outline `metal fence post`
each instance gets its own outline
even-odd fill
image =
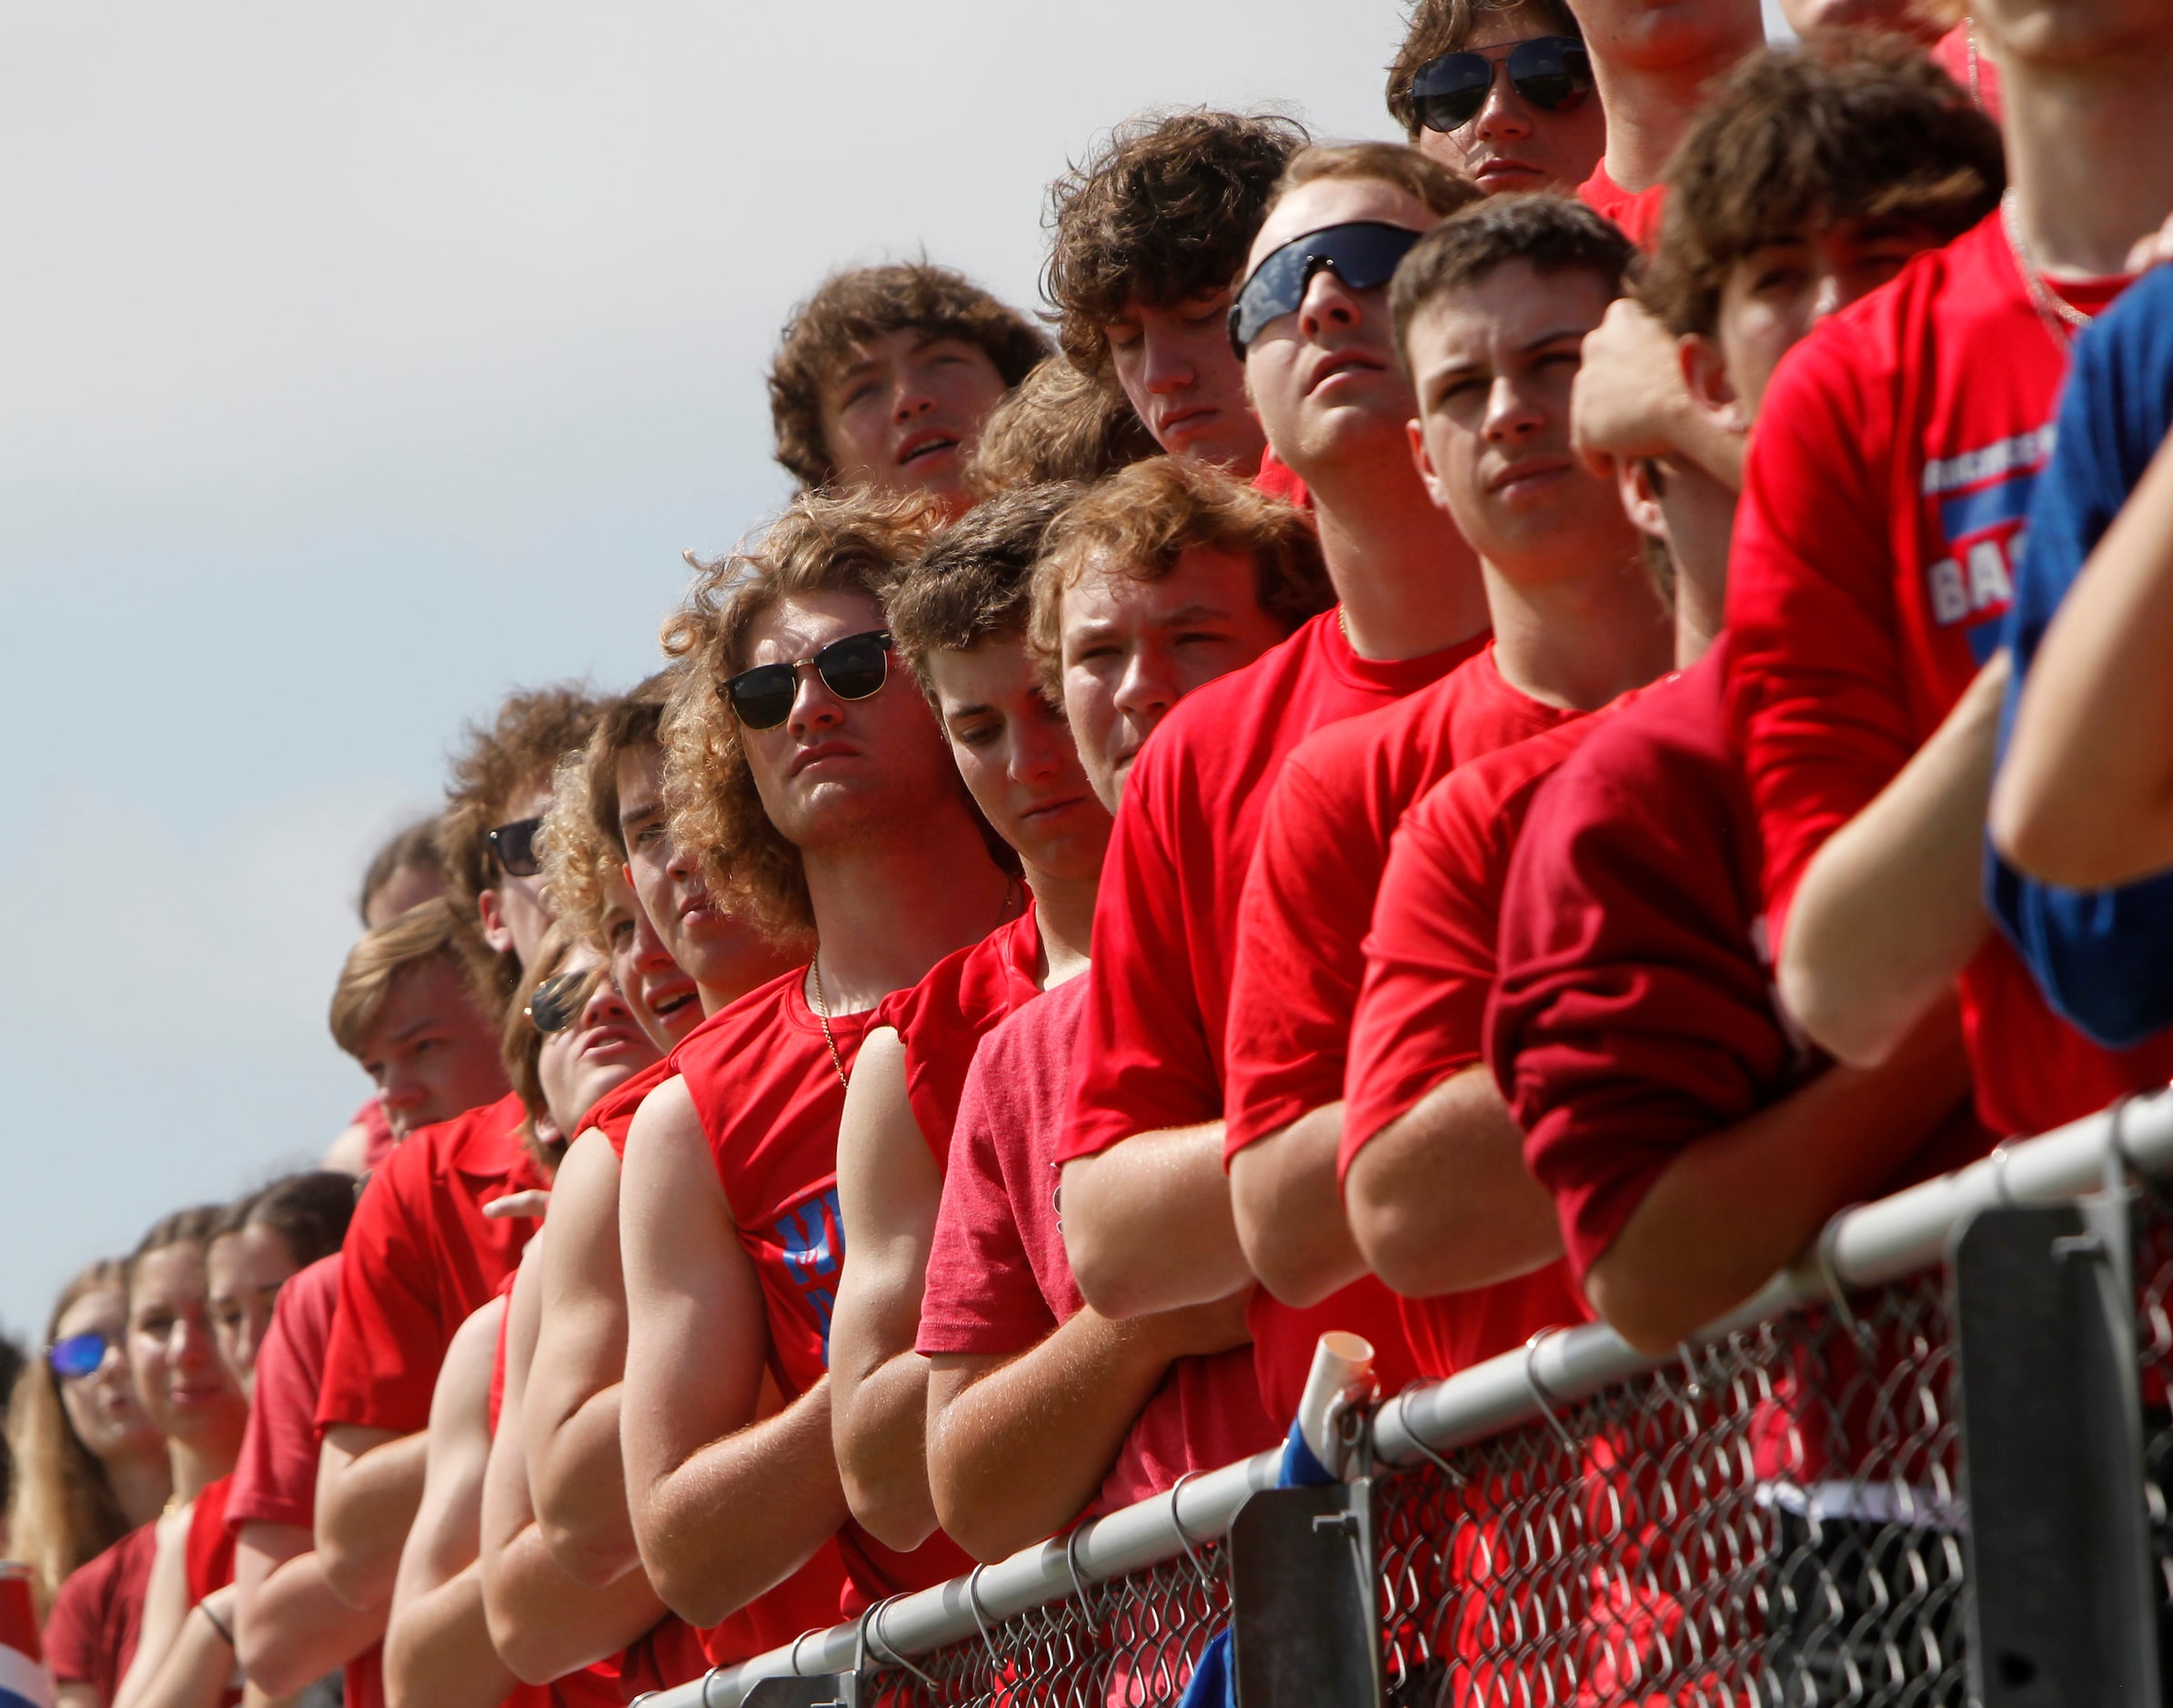
[[[1248,1501],[1231,1527],[1231,1554],[1234,1673],[1239,1708],[1378,1708],[1383,1700],[1380,1582],[1372,1516],[1372,1479],[1353,1482],[1260,1491]]]
[[[2156,1619],[2142,1467],[2128,1194],[2107,1193],[2071,1206],[1995,1206],[1970,1219],[1953,1245],[1952,1264],[1970,1571],[1969,1673],[1973,1693],[1989,1708],[2060,1708],[2076,1703],[2137,1708],[2158,1703]]]

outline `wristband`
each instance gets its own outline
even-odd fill
[[[216,1632],[231,1649],[236,1647],[234,1633],[211,1611],[207,1602],[199,1602],[196,1606]]]

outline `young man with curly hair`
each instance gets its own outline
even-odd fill
[[[1389,74],[1385,104],[1413,146],[1474,181],[1486,194],[1545,189],[1572,193],[1590,177],[1606,144],[1606,125],[1580,30],[1566,0],[1419,0]]]
[[[446,808],[438,822],[438,839],[449,895],[462,912],[478,922],[481,937],[471,952],[472,975],[484,1000],[495,1005],[511,998],[549,922],[536,835],[549,803],[553,773],[561,757],[587,741],[598,713],[595,700],[576,687],[561,686],[518,692],[508,697],[488,725],[471,724],[451,764]]]
[[[667,648],[683,661],[667,728],[674,838],[700,853],[712,894],[810,958],[721,1013],[674,1053],[677,1076],[649,1094],[635,1118],[623,1167],[621,1220],[629,1329],[621,1418],[629,1507],[643,1563],[666,1603],[692,1624],[711,1624],[780,1583],[835,1538],[859,1604],[949,1577],[965,1557],[941,1538],[902,1554],[850,1521],[831,1440],[829,1334],[842,1251],[836,1186],[839,1123],[853,1064],[881,1000],[1013,915],[1022,902],[1015,880],[996,865],[926,700],[895,663],[881,597],[941,517],[927,498],[805,495],[751,549],[712,567],[668,630]],[[756,1421],[766,1365],[788,1401],[776,1415]]]
[[[1059,313],[1059,345],[1074,367],[1119,390],[1165,453],[1210,461],[1250,477],[1259,469],[1266,440],[1244,397],[1242,365],[1232,352],[1225,326],[1232,289],[1288,158],[1308,140],[1302,126],[1277,116],[1198,111],[1128,121],[1112,131],[1098,152],[1051,184],[1048,218],[1053,243],[1043,274],[1043,294]]]
[[[974,443],[991,409],[1049,353],[1046,339],[1029,321],[951,269],[919,261],[870,266],[834,274],[791,312],[768,379],[777,458],[806,489],[866,487],[890,493],[928,492],[957,509],[971,502],[963,477]]]
[[[1325,566],[1340,602],[1257,661],[1196,693],[1171,714],[1134,765],[1101,886],[1071,1122],[1062,1145],[1065,1242],[1085,1298],[1105,1315],[1126,1317],[1224,1298],[1254,1280],[1238,1237],[1223,1158],[1225,1038],[1240,896],[1270,789],[1292,748],[1322,726],[1387,705],[1445,675],[1483,644],[1487,618],[1478,564],[1453,522],[1434,505],[1413,465],[1406,434],[1414,397],[1396,361],[1387,295],[1393,266],[1441,218],[1480,199],[1471,185],[1403,145],[1364,144],[1296,155],[1253,246],[1233,320],[1252,398],[1274,449],[1311,489]],[[1265,1402],[1280,1417],[1294,1408],[1319,1329],[1351,1327],[1390,1347],[1398,1337],[1393,1300],[1375,1282],[1305,1316],[1259,1294],[1252,1320]]]

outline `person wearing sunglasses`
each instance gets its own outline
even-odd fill
[[[1192,112],[1130,121],[1115,129],[1095,156],[1066,172],[1051,188],[1051,253],[1044,275],[1044,290],[1059,312],[1058,340],[1074,367],[1119,390],[1163,452],[1214,463],[1249,478],[1260,468],[1266,440],[1244,397],[1242,367],[1231,354],[1223,329],[1233,280],[1289,156],[1308,140],[1304,129],[1288,118]]]
[[[465,745],[453,756],[438,838],[449,895],[459,911],[480,929],[465,946],[476,988],[486,993],[494,1012],[523,988],[525,972],[550,921],[536,837],[550,801],[552,773],[561,757],[585,744],[599,715],[596,700],[577,687],[558,686],[510,694],[488,722],[469,726]]]
[[[1606,127],[1587,55],[1566,0],[1421,0],[1390,74],[1386,102],[1413,146],[1468,177],[1488,194],[1544,188],[1570,194],[1589,178],[1605,146]]]
[[[1170,714],[1133,766],[1098,899],[1091,997],[1082,1026],[1071,1122],[1062,1147],[1066,1248],[1086,1299],[1105,1316],[1126,1317],[1224,1298],[1254,1280],[1236,1235],[1223,1158],[1224,1040],[1240,894],[1270,789],[1290,750],[1321,726],[1389,705],[1445,675],[1482,644],[1488,622],[1477,561],[1453,522],[1434,505],[1413,462],[1407,432],[1414,400],[1396,357],[1387,288],[1399,263],[1440,219],[1483,198],[1470,183],[1403,145],[1369,144],[1301,152],[1254,241],[1229,325],[1270,445],[1310,487],[1325,567],[1340,603],[1250,666],[1202,688]],[[1318,1328],[1355,1328],[1394,1355],[1394,1302],[1376,1285],[1368,1317],[1303,1322],[1261,1294],[1252,1318],[1264,1400],[1273,1416],[1293,1411]]]
[[[1662,176],[1679,143],[1725,74],[1765,42],[1761,0],[1570,0],[1581,27],[1605,119],[1606,152],[1577,194],[1648,252],[1655,242],[1665,194]]]
[[[7,1520],[10,1553],[32,1565],[35,1606],[46,1617],[45,1648],[66,1708],[106,1708],[128,1657],[155,1542],[150,1527],[172,1492],[172,1473],[163,1438],[151,1424],[135,1393],[125,1350],[126,1304],[122,1265],[106,1261],[87,1267],[62,1290],[48,1322],[41,1357],[17,1380],[7,1422],[15,1471]]]
[[[1017,882],[997,864],[929,705],[895,661],[881,600],[900,567],[919,555],[941,517],[933,507],[861,495],[798,499],[753,551],[711,565],[666,632],[667,651],[684,660],[668,729],[677,835],[700,849],[713,892],[742,899],[773,935],[805,946],[809,964],[747,996],[675,1053],[679,1077],[650,1092],[635,1119],[624,1161],[620,1212],[629,1324],[621,1422],[629,1497],[644,1561],[667,1604],[691,1624],[712,1625],[816,1557],[834,1534],[855,1594],[869,1601],[943,1580],[971,1563],[941,1538],[904,1553],[850,1522],[831,1441],[828,1343],[842,1253],[836,1191],[839,1123],[853,1064],[881,1000],[1017,914],[1023,900]],[[766,1358],[789,1402],[775,1417],[755,1421]]]

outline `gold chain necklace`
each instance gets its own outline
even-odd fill
[[[2030,253],[2019,229],[2014,190],[2007,190],[2001,201],[2001,222],[2015,261],[2033,305],[2054,341],[2065,350],[2075,334],[2091,324],[2093,316],[2062,299],[2050,287]]]
[[[824,992],[820,965],[820,945],[810,961],[816,1011],[833,1066],[841,1086],[850,1089],[850,1083],[831,1027],[830,1010]]]
[[[841,1085],[850,1090],[850,1081],[832,1029],[830,1012],[823,985],[820,963],[820,946],[819,942],[810,961],[813,1004],[834,1069]],[[1011,919],[1021,899],[1017,878],[1007,874],[1006,888],[998,922],[999,927]]]

